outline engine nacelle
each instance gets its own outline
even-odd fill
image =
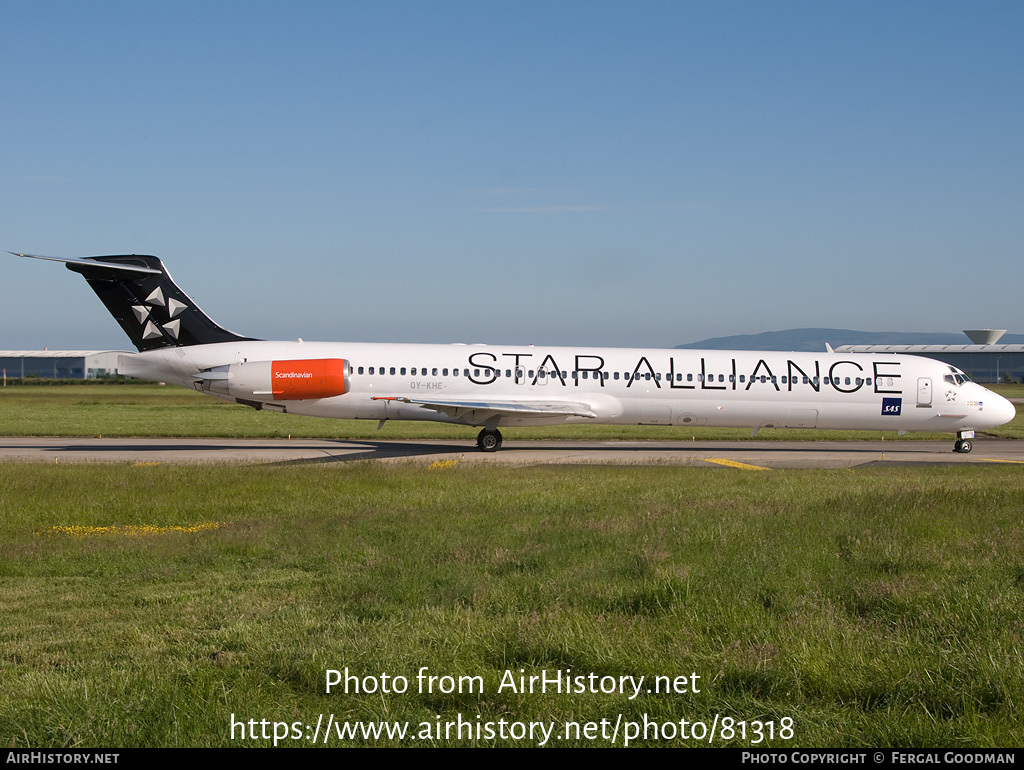
[[[348,393],[351,367],[345,359],[308,359],[294,360],[242,362],[205,371],[198,375],[197,388],[225,394],[238,398],[281,401],[330,398]]]

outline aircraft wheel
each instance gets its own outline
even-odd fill
[[[498,450],[502,443],[502,437],[500,432],[496,429],[482,429],[478,435],[477,442],[479,448],[485,452],[494,452]]]
[[[967,453],[971,452],[973,447],[971,441],[966,439],[960,439],[955,442],[955,451],[959,453]]]

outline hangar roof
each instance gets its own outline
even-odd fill
[[[131,351],[117,350],[45,350],[41,351],[25,350],[0,350],[0,357],[7,358],[68,358],[83,357],[107,353],[128,353]]]

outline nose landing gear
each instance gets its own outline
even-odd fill
[[[958,433],[958,437],[954,445],[954,451],[958,453],[970,453],[973,447],[971,439],[974,439],[974,431],[962,431]]]
[[[486,452],[495,452],[501,447],[502,441],[502,434],[496,429],[483,428],[479,433],[477,439],[477,443],[480,450]]]

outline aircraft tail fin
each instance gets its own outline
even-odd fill
[[[224,329],[207,316],[173,281],[160,259],[146,255],[115,255],[70,259],[23,254],[17,256],[63,262],[69,270],[82,274],[104,304],[140,352],[160,348],[248,340],[252,339]]]

